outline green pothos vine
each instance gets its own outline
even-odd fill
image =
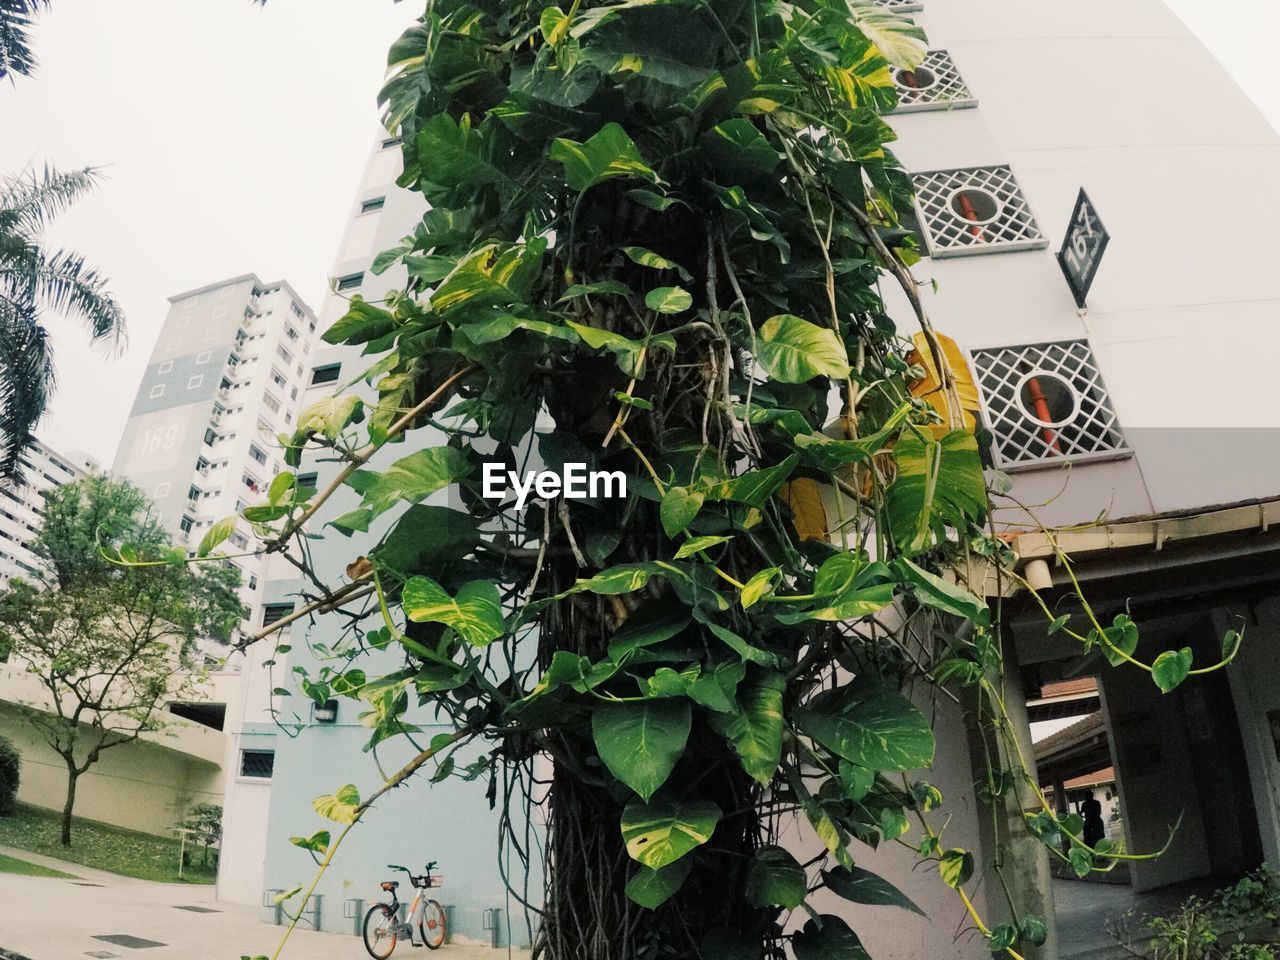
[[[372,269],[406,268],[407,285],[378,304],[355,299],[324,340],[363,347],[370,366],[338,395],[308,409],[283,444],[292,468],[308,456],[341,464],[324,489],[299,488],[292,472],[274,478],[266,501],[243,511],[268,551],[291,558],[305,579],[298,611],[242,644],[257,643],[289,623],[322,615],[345,617],[344,639],[302,688],[319,702],[335,694],[362,702],[373,743],[415,735],[404,714],[416,703],[454,724],[363,802],[351,786],[315,802],[344,831],[294,838],[325,866],[374,800],[430,762],[436,778],[486,776],[502,786],[502,846],[529,864],[531,843],[518,826],[532,801],[534,759],[548,758],[542,889],[534,896],[507,878],[536,919],[535,955],[560,960],[679,957],[864,958],[849,922],[808,906],[820,888],[856,903],[916,906],[858,863],[861,850],[888,842],[907,845],[952,889],[990,950],[1018,959],[1045,941],[1046,924],[1010,900],[997,919],[982,918],[972,902],[974,855],[947,842],[942,795],[919,775],[935,760],[928,701],[950,697],[978,722],[987,755],[981,797],[992,808],[1015,797],[1031,831],[1082,874],[1144,855],[1084,841],[1078,816],[1059,816],[1041,794],[1005,710],[1000,617],[950,573],[976,555],[1016,579],[1009,550],[992,526],[979,442],[947,352],[929,324],[911,272],[918,247],[905,222],[911,185],[889,151],[894,68],[913,69],[925,52],[920,29],[872,2],[697,0],[548,3],[438,0],[393,47],[383,101],[387,128],[403,142],[403,184],[431,203],[416,230]],[[627,476],[626,499],[484,499],[482,463],[560,470],[568,462]],[[1151,672],[1164,690],[1193,673],[1188,651],[1141,664],[1130,620],[1103,627],[1081,595],[1084,634],[1044,607],[1051,628]],[[364,531],[386,513],[391,530],[352,562],[346,584],[323,584],[311,569],[308,538]],[[372,677],[362,667],[367,649],[396,650],[403,668]],[[903,289],[915,316],[888,317],[879,292],[886,281]],[[813,849],[780,846],[781,827],[797,818],[809,823]],[[327,518],[323,506],[344,485],[363,498],[355,512]],[[229,517],[201,545],[207,556],[232,532]]]

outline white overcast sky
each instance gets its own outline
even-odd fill
[[[419,0],[272,0],[262,9],[244,0],[57,0],[36,26],[36,49],[42,65],[37,78],[0,85],[0,172],[51,161],[62,167],[105,165],[109,179],[50,232],[53,243],[78,249],[105,272],[128,315],[131,342],[123,356],[108,360],[86,348],[80,330],[58,316],[48,318],[56,333],[60,391],[38,434],[58,450],[84,450],[108,467],[172,293],[253,271],[266,280],[287,278],[316,309],[377,125],[375,102],[389,44],[423,7]],[[1280,31],[1280,5],[1274,0],[1168,0],[1240,82],[1276,127],[1280,125],[1280,84],[1275,80],[1273,39]]]

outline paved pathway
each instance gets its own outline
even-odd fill
[[[0,852],[74,875],[75,881],[0,873],[0,958],[22,960],[110,960],[232,960],[261,954],[271,956],[283,929],[259,922],[255,908],[216,902],[211,885],[163,884],[123,877],[0,846]],[[360,940],[351,936],[297,930],[280,960],[359,960],[368,956]],[[430,956],[446,960],[506,960],[508,950],[448,945]],[[101,938],[120,936],[150,941],[150,945],[129,945]],[[394,958],[426,957],[426,951],[399,948]],[[510,957],[527,960],[528,952],[512,950]]]

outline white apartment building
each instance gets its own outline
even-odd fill
[[[38,577],[40,562],[30,550],[30,544],[39,531],[43,517],[45,492],[54,487],[77,480],[101,468],[94,459],[83,453],[60,454],[38,440],[20,456],[23,472],[22,483],[7,483],[0,485],[0,588],[15,576],[30,580]]]
[[[133,481],[152,501],[174,540],[194,551],[215,522],[265,499],[267,486],[284,465],[278,434],[292,432],[311,373],[317,321],[312,311],[286,281],[266,283],[249,273],[173,296],[117,452],[112,472]],[[243,574],[242,596],[247,606],[255,606],[261,594],[262,562],[253,556],[234,559]],[[250,550],[248,529],[238,529],[222,548],[228,555]]]

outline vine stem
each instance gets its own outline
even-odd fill
[[[379,442],[371,442],[353,453],[349,462],[327,487],[295,518],[291,520],[275,539],[267,544],[266,551],[271,552],[283,549],[290,536],[307,522],[333,494],[337,492],[356,470],[365,465],[380,448],[407,429],[412,423],[445,395],[464,377],[478,369],[477,365],[470,364],[451,375],[424,399],[402,416],[389,427],[385,437]]]
[[[398,786],[415,773],[429,760],[439,752],[463,740],[476,735],[476,731],[459,729],[438,744],[422,751],[390,778],[373,794],[356,807],[351,820],[344,828],[335,841],[328,846],[325,857],[293,916],[270,960],[278,960],[315,890],[345,838],[377,800]]]

